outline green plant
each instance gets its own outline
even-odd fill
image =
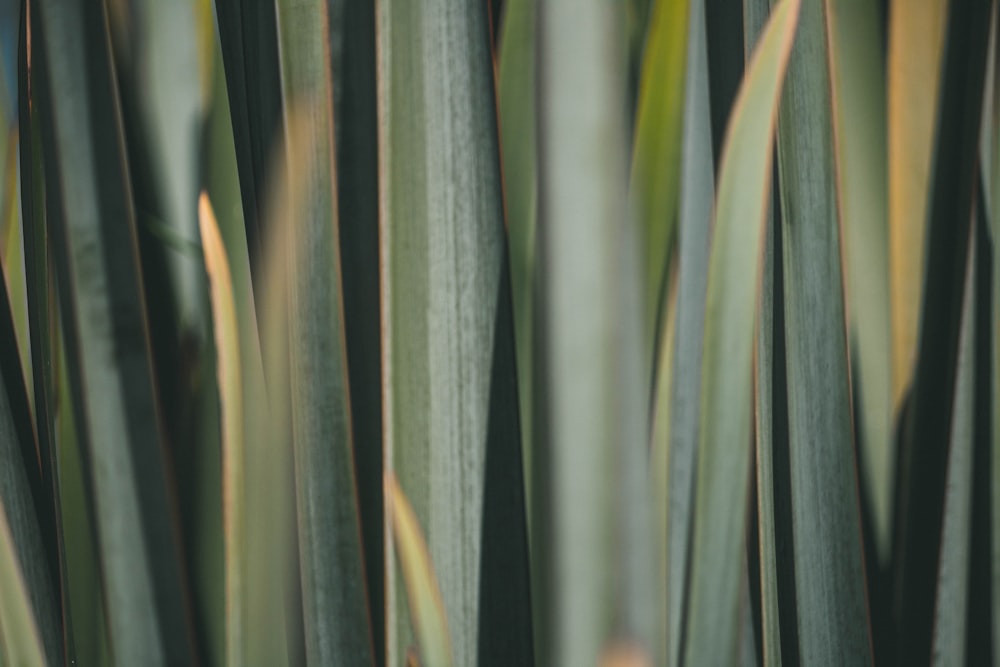
[[[1000,410],[1000,265],[993,252],[1000,182],[1000,12],[989,0],[627,0],[377,0],[20,0],[14,103],[1,99],[0,297],[0,665],[468,665],[991,664],[1000,632]]]

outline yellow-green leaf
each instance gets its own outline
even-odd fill
[[[393,531],[393,544],[399,559],[406,587],[411,617],[422,660],[421,664],[427,667],[449,667],[452,663],[451,646],[448,629],[447,617],[428,549],[415,513],[394,475],[390,472],[385,475],[385,500]]]
[[[948,0],[892,0],[890,4],[887,67],[888,101],[888,198],[892,343],[892,410],[898,411],[913,377],[924,271],[927,196],[936,123],[938,95]]]

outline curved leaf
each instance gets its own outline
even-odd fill
[[[783,0],[775,7],[759,42],[738,95],[727,134],[719,176],[707,293],[696,498],[684,664],[734,664],[738,657],[740,627],[740,589],[744,574],[744,544],[750,457],[753,350],[756,309],[773,151],[772,147],[781,88],[792,47],[800,8],[799,0]]]

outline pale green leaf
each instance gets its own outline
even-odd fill
[[[796,30],[800,5],[798,0],[784,0],[775,7],[754,54],[738,95],[727,133],[720,170],[708,277],[694,527],[684,664],[733,664],[738,658],[740,627],[740,592],[744,570],[745,524],[752,430],[752,378],[755,319],[771,171],[774,133],[781,89]]]

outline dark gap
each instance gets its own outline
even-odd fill
[[[744,73],[744,44],[743,3],[730,0],[705,0],[705,8],[713,153],[714,163],[717,177],[720,163],[725,132],[731,109]]]
[[[534,665],[529,560],[521,446],[519,431],[518,397],[509,263],[506,250],[503,254],[494,330],[486,449],[481,548],[478,664],[482,667],[530,666]]]
[[[335,123],[338,127],[336,153],[337,200],[343,304],[355,469],[370,623],[376,667],[385,665],[384,550],[381,353],[380,310],[372,306],[380,301],[378,191],[378,150],[376,84],[375,10],[372,2],[337,2],[339,15],[342,53],[333,60],[342,64],[342,71],[334,71],[334,79],[340,81],[340,96],[335,98]]]
[[[992,592],[992,509],[991,505],[992,427],[992,300],[993,254],[983,193],[981,187],[977,207],[975,299],[975,391],[972,478],[972,502],[970,523],[969,581],[966,622],[966,663],[972,665],[987,665],[993,663],[993,640],[991,635],[993,618]]]
[[[877,665],[887,664],[891,656],[891,644],[888,640],[891,626],[890,609],[891,598],[889,585],[891,581],[888,577],[890,571],[880,563],[877,550],[874,521],[874,501],[871,495],[867,481],[871,472],[867,467],[863,453],[865,446],[863,431],[860,427],[860,420],[856,419],[854,424],[855,454],[862,482],[860,486],[862,542],[865,566],[867,599],[869,608],[870,628],[874,658]],[[860,415],[863,403],[863,383],[859,382],[857,360],[852,358],[853,415]]]
[[[783,664],[800,665],[797,620],[797,603],[796,599],[790,464],[786,361],[785,350],[783,251],[782,214],[780,203],[780,181],[777,160],[773,160],[772,222],[774,230],[774,264],[772,380],[772,404],[774,500],[775,541],[779,623],[781,630],[781,652]]]

